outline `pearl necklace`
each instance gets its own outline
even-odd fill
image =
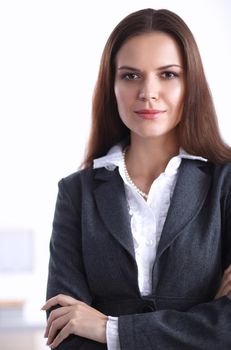
[[[132,180],[127,170],[125,158],[126,154],[127,148],[125,148],[122,153],[123,159],[123,163],[125,176],[127,180],[135,189],[146,201],[148,198],[148,194],[139,189]]]

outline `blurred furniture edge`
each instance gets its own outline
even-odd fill
[[[11,299],[13,300],[2,299],[4,300],[0,300],[0,327],[7,327],[19,325],[23,323],[23,309],[25,302],[24,300],[19,300]]]
[[[4,299],[6,300],[0,300],[0,310],[5,309],[22,309],[24,307],[25,301],[26,300],[10,300]]]
[[[2,299],[1,301],[0,299],[0,332],[16,330],[14,331],[21,331],[25,330],[29,331],[38,330],[44,330],[45,324],[45,319],[43,324],[43,322],[31,323],[25,321],[24,316],[24,306],[26,302],[25,300],[9,299],[10,300],[4,299],[6,300]]]

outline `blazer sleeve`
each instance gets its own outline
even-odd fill
[[[177,350],[181,349],[188,350],[227,350],[231,349],[231,298],[224,296],[222,298],[205,303],[197,305],[184,312],[173,310],[161,310],[144,314],[128,315],[119,317],[119,333],[121,350],[152,349],[158,350],[166,349]],[[231,195],[229,194],[226,204],[223,226],[223,267],[226,268],[231,262]]]
[[[50,244],[50,256],[47,289],[47,299],[48,299],[58,294],[65,294],[85,302],[91,305],[92,297],[87,282],[84,269],[81,246],[81,219],[80,208],[73,204],[72,200],[64,180],[59,181],[59,190],[56,205],[53,224],[53,229]],[[71,335],[60,344],[57,349],[62,350],[75,350],[81,347],[81,349],[89,348],[90,350],[94,342],[80,337]],[[74,190],[80,192],[74,194],[81,199],[80,188],[79,190],[77,185]]]
[[[119,333],[121,350],[133,350],[144,349],[149,350],[153,349],[158,350],[166,349],[177,350],[181,349],[188,350],[227,350],[231,349],[231,300],[227,297],[223,297],[219,299],[208,303],[198,305],[185,312],[181,312],[174,310],[164,310],[143,314],[123,316],[119,317]]]
[[[54,217],[52,234],[50,242],[50,255],[48,279],[47,290],[47,299],[48,299],[58,294],[66,294],[89,304],[91,303],[91,294],[89,290],[85,275],[82,256],[81,241],[81,218],[80,209],[75,207],[72,202],[71,198],[65,186],[64,180],[59,181],[59,188]]]

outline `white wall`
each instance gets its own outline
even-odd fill
[[[231,61],[231,2],[227,0],[188,1],[178,0],[128,0],[121,2],[114,1],[40,0],[0,0],[0,7],[0,140],[1,167],[0,176],[0,230],[8,229],[33,230],[35,238],[34,274],[0,275],[0,298],[27,298],[26,316],[31,322],[43,319],[38,310],[45,298],[48,257],[48,245],[57,190],[57,183],[60,178],[76,170],[83,156],[84,146],[88,134],[91,110],[91,97],[97,74],[100,56],[106,39],[117,22],[130,12],[146,7],[167,8],[176,12],[183,18],[192,30],[200,48],[207,76],[215,101],[222,133],[227,142],[231,143],[231,135],[229,131],[231,70],[229,65]]]

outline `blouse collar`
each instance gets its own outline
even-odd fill
[[[123,153],[122,155],[123,147],[123,143],[119,143],[111,148],[105,156],[95,159],[94,158],[93,164],[93,168],[95,169],[104,167],[109,170],[112,171],[117,167],[119,167],[123,161]],[[208,161],[207,159],[200,156],[191,155],[187,153],[184,149],[180,148],[179,150],[179,154],[178,155],[171,158],[166,167],[165,172],[167,174],[172,174],[176,172],[180,165],[182,158],[185,159],[197,160],[204,161],[204,162]]]

